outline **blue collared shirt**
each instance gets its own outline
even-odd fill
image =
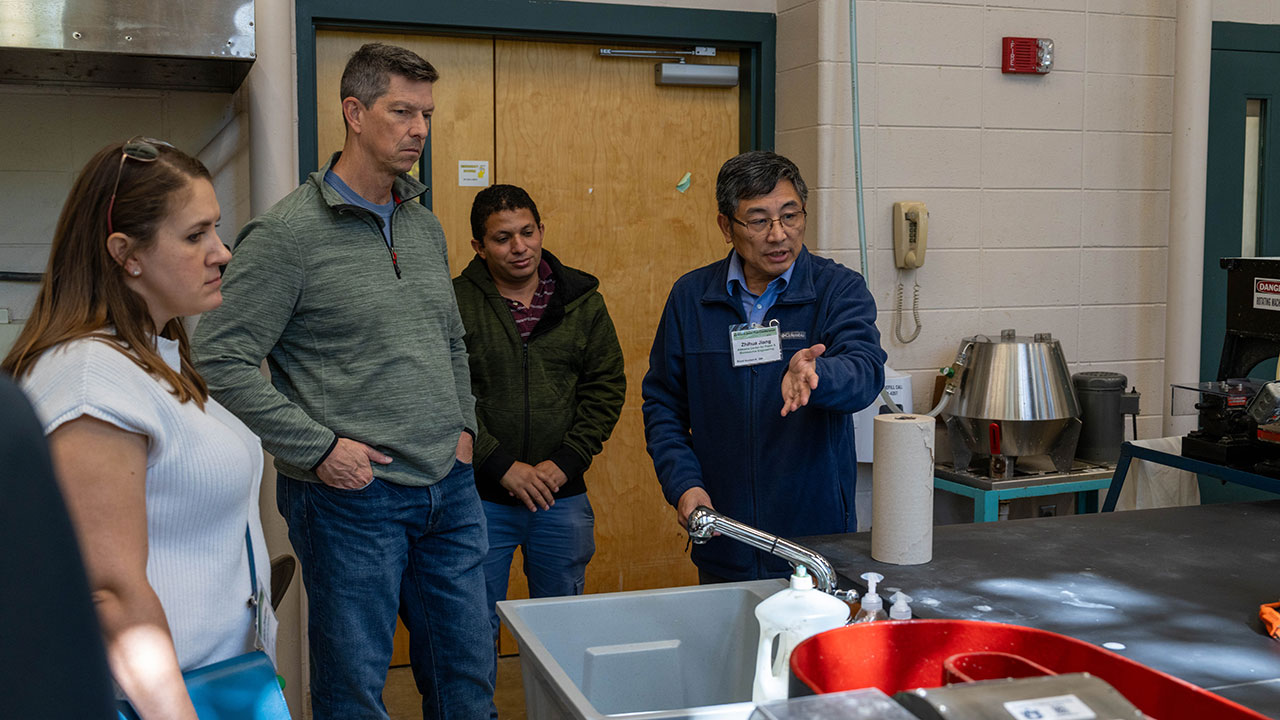
[[[770,281],[763,293],[758,296],[753,294],[748,290],[744,273],[742,260],[736,250],[731,253],[726,284],[726,291],[732,297],[738,298],[750,323],[762,325],[766,313],[775,303],[779,295],[786,289],[795,266],[794,262],[779,276]]]

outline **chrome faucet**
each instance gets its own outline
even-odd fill
[[[727,517],[705,506],[698,506],[688,516],[688,529],[691,541],[700,545],[708,541],[716,532],[758,549],[786,560],[793,565],[805,565],[817,588],[838,598],[848,601],[856,600],[857,592],[853,590],[837,590],[837,573],[828,560],[818,553],[781,537],[764,532]]]

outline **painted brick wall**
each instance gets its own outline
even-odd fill
[[[109,143],[138,135],[163,139],[192,154],[198,154],[236,114],[238,97],[221,93],[70,89],[0,85],[0,143],[0,216],[6,220],[0,232],[0,271],[43,272],[54,227],[76,173],[96,151]],[[222,212],[221,233],[227,241],[248,218],[248,153],[241,153],[226,168],[212,168]],[[0,351],[7,351],[20,323],[29,315],[38,287],[34,284],[0,282],[0,308],[10,311],[11,326],[0,325]]]
[[[951,363],[962,337],[1016,327],[1020,334],[1050,332],[1061,341],[1072,369],[1121,371],[1143,394],[1139,436],[1159,436],[1163,385],[1164,317],[1176,1],[1172,0],[948,0],[857,0],[859,105],[870,282],[879,307],[879,325],[891,367],[912,373],[916,408],[929,408],[937,367]],[[778,150],[798,161],[812,189],[810,247],[855,268],[859,267],[849,73],[848,0],[779,0]],[[912,344],[893,338],[893,307],[898,278],[892,255],[891,207],[900,200],[924,200],[930,211],[927,262],[919,271],[904,271],[906,304],[910,305],[913,281],[920,283],[922,333]],[[1055,71],[1044,77],[1002,75],[998,47],[1004,35],[1051,37],[1055,42]],[[1214,20],[1280,23],[1280,3],[1275,0],[1215,0]],[[904,336],[913,327],[909,313],[904,316]]]

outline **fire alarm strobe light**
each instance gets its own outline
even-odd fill
[[[1014,37],[1003,37],[1002,42],[1002,72],[1007,73],[1023,73],[1046,74],[1053,68],[1053,40],[1048,38]]]

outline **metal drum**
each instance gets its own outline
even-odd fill
[[[998,341],[979,335],[962,340],[961,353],[968,356],[956,397],[951,401],[947,423],[955,466],[967,469],[974,455],[992,457],[992,475],[1013,476],[1012,458],[1035,455],[1048,455],[1059,472],[1070,471],[1080,431],[1080,407],[1060,344],[1047,333],[1019,337],[1014,330],[1004,330]]]

